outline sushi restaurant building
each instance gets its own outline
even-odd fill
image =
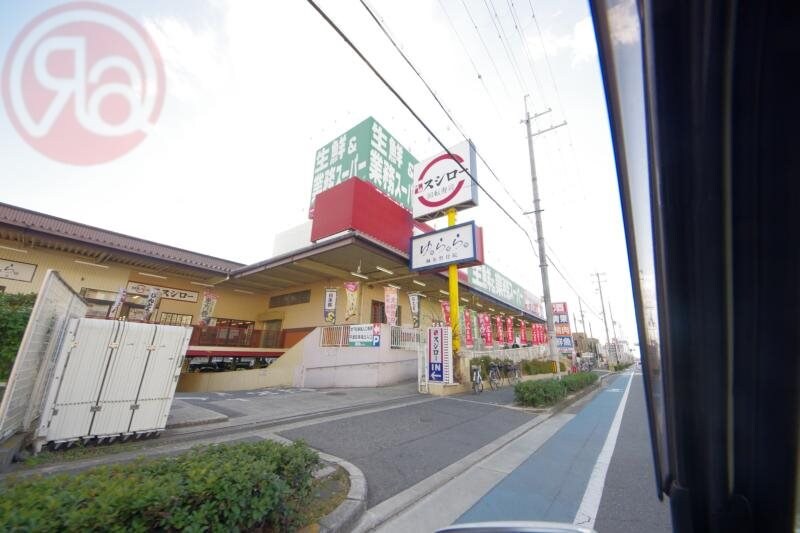
[[[46,270],[55,269],[89,303],[89,316],[192,326],[194,331],[187,355],[200,361],[223,357],[250,360],[279,357],[316,329],[324,326],[382,324],[418,329],[450,320],[446,271],[410,269],[409,246],[412,235],[431,231],[430,227],[413,219],[409,207],[415,159],[375,120],[370,117],[316,152],[308,223],[293,231],[285,249],[270,259],[248,265],[164,245],[0,203],[0,293],[36,293]],[[514,343],[542,343],[543,306],[538,298],[486,264],[481,256],[475,265],[458,272],[463,346],[477,350]]]

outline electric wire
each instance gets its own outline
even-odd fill
[[[513,0],[506,0],[514,23],[514,27],[523,45],[529,68],[535,84],[538,93],[545,108],[547,107],[547,99],[535,71],[535,63],[527,40],[524,36],[518,14]]]
[[[451,122],[465,139],[469,139],[455,119],[429,84],[401,48],[375,12],[365,0],[360,0],[362,5],[368,12],[374,21],[408,65],[421,81]],[[556,265],[552,257],[546,253],[546,260],[550,262],[553,268],[576,295],[585,302],[592,313],[599,317],[591,308],[586,300],[575,288],[563,272]],[[524,209],[514,198],[480,153],[476,150],[478,156],[515,205],[524,213]],[[533,244],[530,234],[506,211],[500,206],[503,211],[515,224],[521,228],[528,238],[534,255],[538,258],[539,256]],[[485,192],[482,186],[467,172],[471,179]],[[493,202],[499,206],[498,202],[489,195]],[[551,246],[546,243],[551,252],[555,253]]]
[[[511,99],[511,95],[503,77],[500,73],[496,63],[493,58],[479,29],[467,5],[464,0],[460,0],[483,46],[489,58],[500,81],[503,86],[507,96]]]
[[[307,1],[359,57],[373,73],[400,102],[427,132],[448,155],[453,155],[447,147],[438,137],[427,124],[413,109],[397,91],[380,73],[364,55],[360,50],[319,6],[312,0]],[[460,129],[456,121],[446,109],[439,98],[406,56],[366,3],[362,0],[360,1],[370,14],[375,22],[381,27],[387,37],[431,93],[447,116],[463,136],[467,138]],[[485,188],[461,163],[457,162],[461,169],[507,217],[516,226],[525,234],[534,253],[538,257],[530,234]],[[599,315],[590,308],[586,299],[582,297],[561,271],[554,263],[553,258],[546,254],[546,259],[575,294],[585,302],[592,313],[599,318]],[[496,174],[492,173],[495,178],[502,184]]]
[[[489,13],[489,17],[497,32],[498,38],[502,45],[516,78],[522,90],[522,94],[527,94],[529,91],[525,82],[521,75],[517,64],[513,54],[510,49],[510,42],[507,37],[499,17],[493,3],[490,6],[488,0],[483,0],[484,5]],[[495,18],[492,17],[493,12]]]
[[[478,78],[498,116],[502,120],[502,115],[495,101],[490,92],[486,83],[468,49],[450,16],[444,4],[443,0],[438,0],[441,9],[444,14],[447,21],[453,32],[456,36],[465,54],[469,60]]]
[[[365,56],[361,51],[347,36],[331,18],[317,4],[314,0],[306,0],[334,30],[340,37],[358,56],[373,73],[410,113],[415,119],[447,154],[452,157],[453,155],[449,149],[397,91]],[[454,158],[454,160],[462,170],[479,189],[511,220],[514,225],[521,229],[527,238],[533,249],[533,243],[531,237],[527,229],[522,226],[485,188],[464,166]]]

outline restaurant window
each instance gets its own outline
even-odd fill
[[[255,322],[235,319],[211,317],[207,326],[200,326],[199,343],[205,345],[249,346],[252,338],[255,327]]]
[[[80,289],[80,294],[87,304],[87,308],[86,317],[101,318],[106,318],[110,309],[117,297],[118,292],[84,287]],[[119,315],[121,317],[127,317],[132,320],[136,320],[143,318],[144,308],[146,297],[138,295],[132,295],[128,294],[121,308]]]
[[[385,311],[385,303],[381,301],[372,300],[371,308],[370,323],[381,323],[386,324],[387,322]],[[401,306],[397,306],[396,313],[396,324],[401,325]]]
[[[269,303],[270,308],[280,307],[300,304],[309,303],[310,301],[310,290],[304,290],[306,291],[301,291],[274,296],[270,298]]]
[[[193,315],[185,314],[171,313],[161,312],[158,323],[160,324],[189,326],[192,322]]]

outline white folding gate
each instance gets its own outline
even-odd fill
[[[191,327],[171,326],[83,318],[71,320],[59,352],[35,439],[37,445],[47,442],[61,442],[84,438],[108,438],[160,431],[165,427],[184,357],[191,335]]]
[[[69,319],[86,315],[87,306],[83,301],[54,270],[48,270],[41,285],[13,367],[8,382],[6,391],[0,404],[0,442],[17,433],[27,432],[38,423],[38,417],[41,413],[45,390],[51,378],[57,352]]]

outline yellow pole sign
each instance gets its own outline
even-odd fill
[[[448,266],[449,282],[450,318],[452,333],[452,346],[454,355],[459,353],[460,347],[460,332],[458,278],[458,264],[452,264]],[[448,222],[448,226],[454,226],[456,223],[456,209],[452,207],[447,210]]]

